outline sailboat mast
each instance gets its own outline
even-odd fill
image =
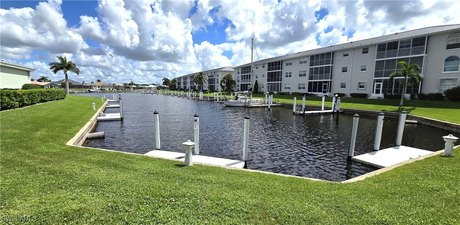
[[[253,71],[254,67],[253,63],[253,59],[254,43],[254,37],[252,37],[251,40],[251,79],[249,80],[253,80],[254,79],[253,76]]]

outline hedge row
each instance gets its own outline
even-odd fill
[[[32,89],[28,90],[0,90],[0,110],[3,110],[17,108],[44,102],[62,99],[66,97],[64,90],[54,89]]]

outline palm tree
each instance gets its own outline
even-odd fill
[[[51,82],[51,81],[48,77],[44,76],[39,76],[41,77],[36,80],[39,82]]]
[[[233,87],[236,83],[231,74],[228,74],[224,76],[220,82],[221,88],[225,90],[228,94],[229,93],[232,91]]]
[[[207,83],[206,76],[203,72],[199,72],[193,79],[194,82],[199,85],[200,89],[201,92],[202,90],[204,82],[205,83]]]
[[[162,84],[166,86],[169,86],[171,82],[169,78],[165,77],[162,79],[163,83]]]
[[[418,64],[410,64],[404,61],[397,62],[401,68],[400,70],[394,72],[390,75],[390,79],[394,79],[396,77],[403,77],[404,79],[402,82],[403,86],[403,90],[401,94],[401,98],[400,102],[399,107],[403,107],[404,94],[406,94],[408,81],[417,84],[422,80],[421,74],[421,70]]]
[[[57,56],[58,62],[53,62],[49,63],[50,69],[51,70],[56,74],[58,71],[63,70],[65,77],[65,84],[66,94],[69,94],[69,85],[67,72],[70,71],[75,73],[78,75],[80,72],[79,68],[71,61],[69,60],[64,56]]]

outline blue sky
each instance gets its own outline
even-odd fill
[[[1,13],[0,22],[1,59],[35,68],[32,77],[47,76],[54,80],[62,78],[62,74],[52,74],[46,65],[60,55],[65,55],[77,64],[81,70],[81,74],[73,79],[89,82],[98,79],[110,82],[128,82],[132,80],[139,83],[158,83],[164,77],[171,78],[185,74],[225,66],[235,66],[250,62],[250,39],[255,36],[256,60],[397,32],[409,29],[445,24],[460,23],[460,16],[455,7],[448,7],[453,1],[427,1],[423,0],[397,1],[341,1],[337,0],[317,1],[292,0],[288,1],[268,0],[221,0],[205,1],[193,0],[155,1],[151,4],[146,1],[103,0],[95,1],[69,1],[65,0],[29,1],[5,1],[0,2]]]

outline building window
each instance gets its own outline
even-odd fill
[[[299,77],[306,77],[306,71],[299,71]]]
[[[286,72],[285,75],[285,77],[292,77],[292,72]]]
[[[299,64],[306,64],[307,62],[307,58],[302,58],[299,60]]]
[[[256,66],[255,69],[258,69],[258,66]]]
[[[291,66],[292,64],[292,62],[286,62],[285,66],[286,65],[287,66]]]
[[[348,52],[344,52],[343,55],[343,57],[345,57],[349,56],[349,53]]]
[[[367,71],[367,66],[365,65],[361,65],[360,71],[363,72]]]
[[[368,54],[369,50],[369,49],[367,46],[366,48],[362,48],[362,54]]]
[[[443,79],[440,79],[440,85],[439,92],[443,93],[443,92],[447,90],[455,87],[459,85],[457,85],[458,79],[456,78],[447,78]]]
[[[289,90],[291,89],[291,85],[289,84],[285,84],[285,85],[284,89]]]
[[[340,88],[344,89],[345,87],[346,89],[346,83],[345,82],[341,82],[340,84]]]
[[[366,82],[358,82],[358,90],[365,90],[366,88]]]
[[[299,84],[298,85],[298,90],[305,90],[306,88],[306,84],[305,83],[301,83]]]
[[[342,67],[342,72],[347,72],[347,67]]]
[[[446,48],[449,49],[453,49],[460,48],[460,33],[451,33],[450,35],[449,33],[447,40],[447,44]]]
[[[444,63],[444,67],[443,71],[446,72],[458,72],[459,70],[459,68],[460,58],[456,56],[450,56],[446,58]]]

